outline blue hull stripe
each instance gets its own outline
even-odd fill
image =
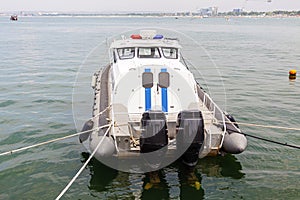
[[[162,97],[161,95],[162,99],[161,97],[162,105],[162,111],[164,112],[168,112],[168,93],[167,88],[161,88],[161,93]],[[162,72],[167,72],[167,69],[166,68],[162,68],[161,71]]]
[[[151,109],[151,88],[145,88],[145,111],[147,111]],[[145,72],[151,72],[151,69],[147,68],[146,67]]]

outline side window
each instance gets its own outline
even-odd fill
[[[141,58],[160,58],[161,56],[158,48],[156,47],[146,48],[148,47],[142,47],[138,48],[138,57]]]
[[[133,48],[118,48],[117,51],[118,55],[121,60],[124,59],[129,59],[134,58],[135,54],[135,48],[131,47]]]
[[[162,48],[162,51],[165,58],[172,59],[177,59],[178,57],[178,49],[176,48]]]

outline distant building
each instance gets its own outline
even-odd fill
[[[237,15],[242,13],[243,11],[243,9],[241,8],[236,8],[235,10],[234,8],[232,12],[235,14],[237,14]]]
[[[198,10],[199,14],[202,16],[214,16],[218,15],[218,7],[211,7],[207,8],[202,8]]]

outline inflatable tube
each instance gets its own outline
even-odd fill
[[[95,154],[95,157],[99,160],[104,157],[111,157],[115,151],[115,147],[113,138],[104,136],[98,136],[97,137],[92,139],[90,143],[90,147],[93,152],[95,148],[96,148],[99,142],[103,139],[103,140],[100,146]],[[103,138],[104,137],[104,140]]]
[[[88,130],[94,129],[93,128],[94,123],[91,119],[86,122],[85,123],[81,131],[82,132],[87,131],[89,132],[87,132],[85,133],[80,135],[79,138],[80,143],[82,143],[86,140],[87,140],[90,135],[92,131],[89,131]]]
[[[233,154],[237,154],[241,153],[246,149],[247,145],[247,141],[246,137],[242,134],[238,133],[230,133],[230,134],[226,132],[224,139],[223,146],[223,148],[225,152]]]

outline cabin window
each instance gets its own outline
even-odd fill
[[[118,55],[121,60],[124,59],[129,59],[134,58],[135,54],[135,48],[131,47],[133,48],[118,48],[117,51]]]
[[[178,57],[178,49],[176,48],[162,48],[162,51],[165,58],[172,59],[177,59]]]
[[[159,75],[159,87],[164,88],[168,88],[170,84],[170,82],[169,73],[167,72],[160,72]]]
[[[144,72],[142,75],[142,84],[144,88],[152,88],[153,86],[153,73],[149,72]]]
[[[140,47],[142,48],[138,48],[138,57],[141,58],[160,58],[161,56],[158,48],[156,47],[146,48],[148,47]]]

